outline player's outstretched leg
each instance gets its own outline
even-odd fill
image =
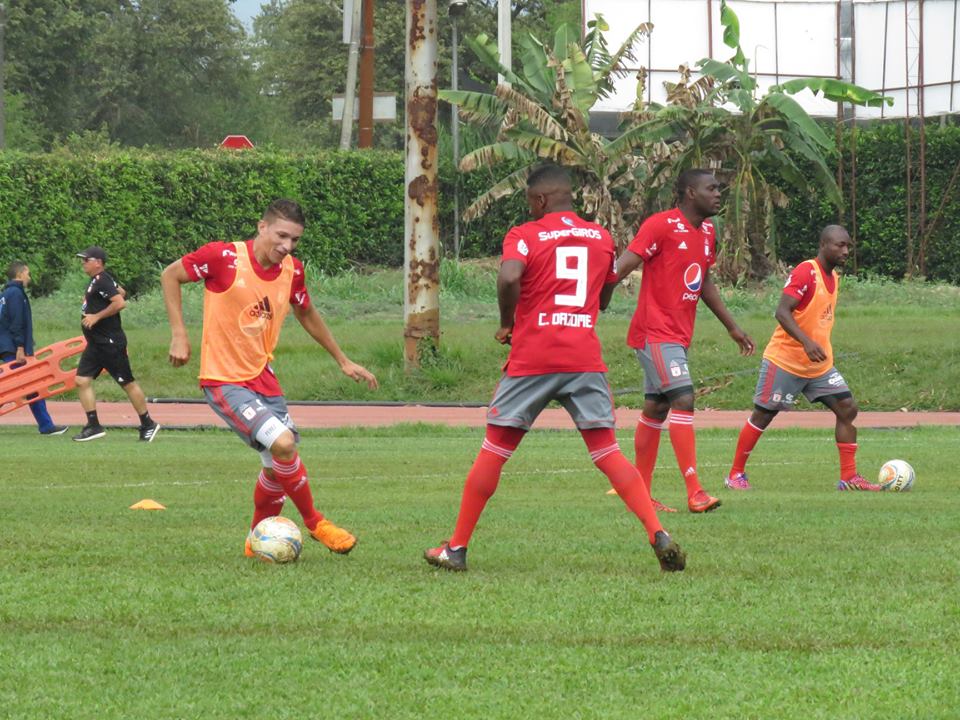
[[[613,429],[605,428],[580,430],[595,465],[606,475],[612,486],[628,508],[639,518],[647,532],[649,541],[654,550],[663,571],[679,571],[685,568],[685,555],[662,527],[658,518],[645,483],[637,470],[620,451]]]
[[[858,414],[858,407],[856,402],[850,394],[843,396],[830,396],[819,399],[836,415],[835,438],[840,461],[840,479],[837,486],[838,490],[845,491],[849,490],[858,491],[879,492],[882,488],[877,484],[871,483],[857,472],[856,453],[858,448],[857,441],[857,431],[854,422]]]
[[[316,509],[306,471],[297,452],[293,434],[288,431],[282,434],[270,447],[273,461],[273,471],[275,480],[283,489],[285,494],[293,501],[313,539],[321,543],[334,553],[347,554],[353,549],[357,541],[351,533],[328,520]]]
[[[463,491],[460,508],[454,533],[449,540],[424,552],[424,559],[431,565],[454,571],[465,571],[467,546],[486,503],[496,490],[503,467],[523,438],[525,430],[518,428],[488,425],[481,449],[467,476]]]

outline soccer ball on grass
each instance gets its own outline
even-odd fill
[[[912,488],[915,478],[915,473],[913,467],[904,460],[895,459],[885,462],[882,466],[879,473],[879,483],[883,490],[899,492],[904,492],[908,491]]]
[[[297,525],[286,517],[274,516],[260,521],[252,531],[250,547],[257,557],[266,562],[282,564],[297,561],[302,548],[302,535]]]

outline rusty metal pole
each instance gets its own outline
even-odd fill
[[[373,148],[373,114],[375,51],[374,16],[374,0],[363,0],[363,31],[361,50],[359,88],[359,110],[358,148]]]
[[[404,252],[406,275],[406,291],[404,297],[404,329],[405,365],[408,370],[419,366],[421,343],[432,342],[435,348],[439,343],[439,319],[440,262],[439,241],[437,162],[437,0],[407,0],[407,36],[405,87],[407,130],[406,138]]]

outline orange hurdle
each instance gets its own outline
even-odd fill
[[[45,399],[73,389],[76,384],[76,368],[66,371],[62,369],[61,363],[64,359],[81,353],[87,344],[82,335],[74,338],[55,343],[38,351],[21,363],[14,361],[0,365],[0,415],[8,413],[37,399]]]

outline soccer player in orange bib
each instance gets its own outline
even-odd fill
[[[669,412],[669,433],[675,456],[686,487],[689,511],[696,513],[710,512],[722,503],[703,489],[698,476],[694,424],[694,387],[686,355],[693,335],[697,306],[701,298],[725,327],[744,355],[752,355],[755,350],[754,342],[738,325],[726,307],[708,272],[716,259],[714,226],[709,219],[719,211],[721,198],[719,182],[708,169],[691,169],[679,174],[676,185],[678,205],[673,209],[655,214],[644,221],[635,237],[618,261],[618,275],[622,279],[643,263],[643,272],[637,307],[630,325],[627,342],[634,350],[644,372],[645,403],[635,434],[636,465],[650,488],[662,430]],[[658,511],[676,512],[655,500],[654,505]]]
[[[835,317],[840,278],[835,268],[845,266],[852,241],[842,226],[832,225],[822,229],[817,257],[798,264],[788,278],[775,313],[779,324],[765,350],[754,397],[755,409],[740,433],[732,467],[725,480],[725,487],[735,490],[751,490],[745,467],[749,456],[765,430],[779,411],[795,404],[801,393],[811,402],[820,401],[836,415],[835,437],[840,459],[839,490],[879,491],[881,486],[868,482],[856,470],[857,430],[853,423],[858,413],[858,407],[845,380],[833,365],[831,334]]]
[[[661,526],[644,483],[635,467],[623,455],[616,440],[613,402],[595,326],[599,311],[608,305],[616,284],[614,241],[605,229],[575,215],[569,174],[560,166],[549,164],[538,167],[527,179],[527,200],[533,221],[510,229],[505,238],[497,285],[501,322],[495,340],[512,345],[504,371],[487,411],[487,429],[481,450],[467,476],[454,532],[448,541],[424,552],[428,564],[455,571],[465,571],[467,546],[484,507],[497,488],[503,467],[549,401],[558,400],[572,417],[585,442],[595,465],[604,473],[626,506],[641,520],[662,571],[683,571],[686,556]]]
[[[279,515],[286,497],[292,498],[311,536],[334,552],[346,555],[355,546],[356,538],[324,517],[315,507],[307,473],[296,448],[300,437],[290,415],[279,383],[270,365],[284,320],[291,305],[295,317],[311,337],[335,359],[345,375],[374,389],[378,386],[374,375],[345,356],[309,298],[302,263],[292,255],[304,231],[305,219],[299,204],[289,200],[274,200],[258,223],[256,237],[244,242],[211,242],[171,263],[162,273],[161,282],[172,334],[168,359],[176,368],[188,362],[191,350],[182,310],[181,284],[203,280],[205,284],[199,382],[209,406],[249,445],[260,453],[262,466],[254,491],[254,511],[251,530],[264,518]],[[248,532],[244,553],[253,558]]]

